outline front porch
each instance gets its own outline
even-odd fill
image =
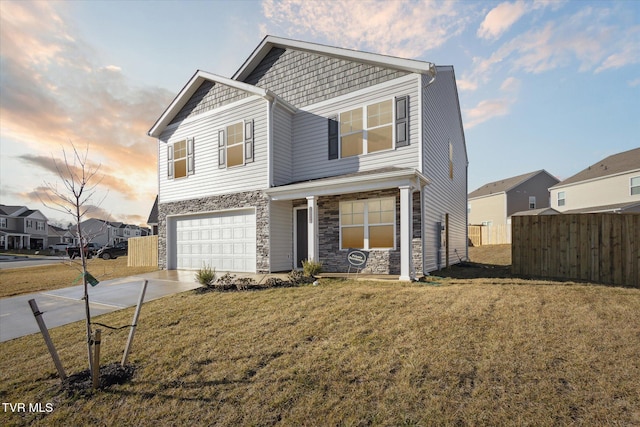
[[[422,189],[429,181],[415,169],[386,168],[378,170],[315,180],[272,188],[265,191],[278,211],[293,210],[292,218],[294,266],[298,267],[301,260],[307,259],[323,263],[323,271],[330,273],[347,273],[349,266],[346,258],[349,248],[362,249],[369,252],[369,261],[361,273],[386,276],[395,276],[394,280],[410,281],[416,279],[416,270],[422,270],[423,263],[422,202]]]

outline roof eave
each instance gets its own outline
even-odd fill
[[[232,78],[239,81],[244,80],[263,59],[273,47],[280,48],[290,48],[311,53],[321,54],[345,60],[356,61],[372,65],[403,70],[414,73],[425,74],[435,76],[436,70],[433,63],[366,52],[289,39],[273,36],[266,36],[250,56],[235,73]]]

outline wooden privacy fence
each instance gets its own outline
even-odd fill
[[[128,267],[158,266],[158,235],[150,236],[131,238],[128,241]]]
[[[507,225],[468,225],[468,235],[471,245],[476,246],[499,244],[507,244],[511,243],[511,228]]]
[[[512,270],[513,274],[590,281],[600,283],[640,287],[640,214],[565,214],[542,216],[512,216]]]

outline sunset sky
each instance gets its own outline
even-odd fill
[[[469,192],[490,181],[543,169],[563,180],[606,156],[640,146],[640,1],[522,1],[508,2],[444,1],[382,2],[279,0],[247,1],[105,1],[33,2],[0,0],[0,203],[39,209],[53,221],[66,224],[70,218],[41,204],[48,184],[60,183],[55,164],[61,162],[63,150],[70,154],[71,142],[83,151],[88,148],[90,161],[103,178],[96,192],[94,217],[145,225],[157,191],[157,143],[145,134],[197,68],[230,78],[267,34],[383,54],[422,60],[455,67],[469,158]]]

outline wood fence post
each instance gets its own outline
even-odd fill
[[[143,284],[136,309],[134,315],[128,339],[123,356],[121,364],[124,367],[126,364],[128,356],[133,340],[140,312],[147,286],[148,280],[145,279]]]
[[[62,380],[65,380],[67,377],[56,350],[54,345],[51,339],[43,319],[42,318],[42,314],[39,310],[35,298],[28,301],[37,323],[39,327],[57,370]]]
[[[93,388],[96,389],[100,386],[100,357],[101,335],[101,329],[96,329],[94,333],[94,346],[95,353],[93,361],[93,368],[92,372]]]

